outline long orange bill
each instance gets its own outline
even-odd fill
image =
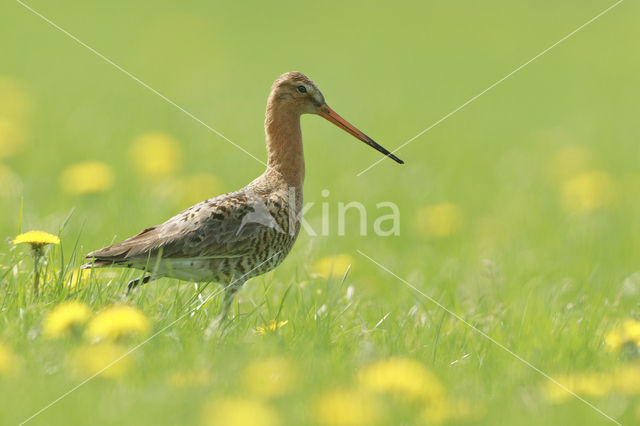
[[[359,130],[340,116],[327,105],[326,104],[319,108],[319,115],[326,119],[337,126],[378,151],[389,157],[400,164],[404,164],[404,161],[400,159]]]

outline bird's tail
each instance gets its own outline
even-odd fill
[[[86,269],[102,267],[109,266],[113,265],[114,262],[110,261],[100,260],[94,260],[96,261],[89,262],[84,264],[80,266],[80,269]]]

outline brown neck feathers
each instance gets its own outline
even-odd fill
[[[266,112],[265,127],[268,156],[268,168],[273,169],[280,173],[288,184],[297,187],[302,187],[305,173],[304,159],[300,121],[300,113],[293,104],[277,102],[277,99],[269,99]]]

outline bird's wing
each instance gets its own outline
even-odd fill
[[[257,227],[264,225],[242,219],[254,210],[245,193],[238,192],[228,194],[204,201],[180,213],[162,224],[149,228],[126,240],[88,254],[86,258],[92,258],[97,266],[134,261],[145,261],[160,256],[165,259],[238,257],[250,253],[255,243]]]

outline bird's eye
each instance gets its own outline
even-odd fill
[[[297,87],[297,90],[301,93],[306,93],[307,91],[306,87],[302,85],[301,85]]]

